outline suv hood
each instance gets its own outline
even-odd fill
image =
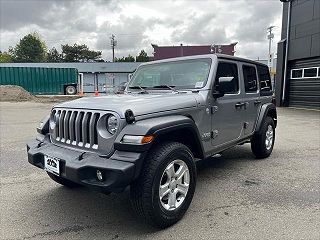
[[[173,93],[161,94],[155,94],[152,93],[148,94],[130,94],[116,95],[96,97],[88,97],[82,98],[72,101],[56,105],[55,107],[78,109],[82,109],[103,110],[117,112],[121,118],[124,118],[125,111],[128,109],[132,110],[135,116],[139,116],[147,114],[166,111],[179,109],[196,107],[197,103],[196,99],[193,93],[183,93],[177,94]]]

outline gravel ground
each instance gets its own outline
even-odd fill
[[[34,167],[27,162],[25,143],[35,136],[35,128],[39,120],[47,114],[52,104],[28,102],[12,103],[0,102],[1,110],[0,138],[1,144],[0,168],[1,190],[1,226],[1,239],[170,239],[320,239],[320,159],[320,112],[289,109],[278,109],[279,121],[274,152],[268,160],[254,160],[249,145],[240,146],[227,151],[219,158],[208,159],[198,164],[198,180],[196,192],[192,203],[185,217],[177,224],[165,230],[154,229],[138,221],[131,211],[128,191],[120,194],[105,195],[93,192],[85,188],[74,190],[67,189],[51,181],[43,171]]]
[[[0,85],[0,102],[20,102],[29,101],[41,103],[53,103],[51,104],[58,102],[70,101],[79,98],[79,96],[77,95],[41,95],[35,96],[31,94],[23,88],[19,86],[13,85]]]
[[[0,85],[0,101],[12,101],[16,102],[25,101],[29,101],[34,99],[34,96],[32,95],[23,88],[19,86],[11,85]]]

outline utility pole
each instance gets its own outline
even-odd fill
[[[112,58],[114,63],[115,60],[115,53],[114,55],[115,46],[117,46],[117,41],[115,40],[115,36],[113,33],[110,38],[111,40],[112,55],[114,57]]]
[[[269,69],[271,72],[272,64],[271,48],[272,41],[274,37],[274,35],[272,31],[275,26],[271,26],[267,28],[268,32],[267,38],[269,39],[269,46],[268,59],[268,63]]]

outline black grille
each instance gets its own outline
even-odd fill
[[[98,149],[98,142],[97,123],[100,117],[100,113],[88,112],[89,111],[74,110],[54,109],[51,114],[51,119],[54,123],[54,127],[55,128],[51,129],[52,137],[55,141],[76,146],[88,148]]]

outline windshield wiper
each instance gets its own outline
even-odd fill
[[[175,89],[175,86],[165,85],[155,85],[157,86],[152,86],[152,88],[166,88],[178,93],[179,93],[179,91]]]
[[[139,93],[150,93],[145,89],[143,89],[145,88],[139,85],[135,86],[129,86],[130,89],[141,89],[141,92]]]

